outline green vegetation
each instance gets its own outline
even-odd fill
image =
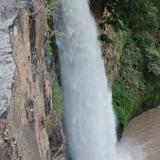
[[[113,86],[113,103],[115,110],[116,115],[117,113],[118,125],[118,136],[120,139],[121,135],[121,134],[125,126],[126,127],[127,125],[129,120],[133,113],[135,108],[134,107],[132,97],[129,92],[128,94],[127,91],[120,86],[121,85],[117,85],[119,84]]]
[[[146,66],[149,73],[153,75],[151,76],[155,78],[160,78],[160,51],[153,48],[146,48],[146,55],[145,53],[146,61]]]
[[[151,87],[149,87],[151,86],[147,87],[146,92],[142,100],[143,104],[141,105],[146,106],[150,106],[148,107],[152,106],[152,107],[156,106],[160,104],[160,85],[155,85]]]
[[[118,74],[113,83],[112,92],[113,90],[113,103],[115,110],[116,111],[119,125],[119,129],[123,130],[126,125],[127,127],[128,122],[135,112],[136,111],[141,99],[140,98],[144,91],[145,90],[144,79],[142,72],[143,72],[143,56],[142,56],[138,47],[136,47],[131,39],[127,39],[128,44],[126,43],[123,49],[123,54],[121,55],[120,62],[120,66]],[[136,57],[135,55],[136,52]]]
[[[45,0],[45,10],[47,17],[47,21],[49,29],[48,34],[47,32],[46,40],[44,46],[46,50],[47,54],[47,56],[52,57],[54,52],[53,43],[53,28],[54,30],[53,15],[57,4],[57,0]]]
[[[62,118],[63,110],[63,101],[62,90],[60,86],[61,85],[59,85],[57,80],[54,80],[52,86],[53,101],[53,106],[56,108],[54,108],[60,120]]]
[[[53,47],[53,43],[52,38],[53,38],[50,32],[48,32],[47,35],[46,40],[44,46],[46,50],[47,56],[52,57],[54,52],[53,49],[52,45]]]
[[[59,119],[62,119],[63,109],[63,101],[62,90],[60,85],[58,81],[58,78],[56,69],[59,68],[59,62],[57,56],[58,56],[54,47],[54,36],[56,36],[52,33],[54,33],[54,28],[53,15],[58,1],[56,0],[45,0],[45,8],[47,16],[47,21],[49,29],[49,30],[47,34],[46,39],[44,46],[46,50],[47,54],[47,55],[51,60],[55,62],[51,68],[49,68],[50,82],[52,83],[52,87],[53,103],[54,110],[55,110],[57,115]]]
[[[47,15],[52,16],[53,16],[53,14],[56,8],[57,2],[57,0],[45,0],[45,8]],[[53,18],[52,17],[52,19],[53,19]]]
[[[53,15],[55,11],[57,4],[58,1],[56,0],[45,0],[45,11],[47,16],[47,20],[50,32],[51,31],[55,30],[54,29],[53,16]]]
[[[129,0],[108,0],[106,3],[106,5],[109,11],[112,13],[110,17],[109,22],[116,26],[114,27],[119,27],[121,30],[120,26],[126,25],[126,27],[131,29],[133,32],[137,33],[137,32],[142,34],[143,33],[145,32],[155,30],[153,29],[157,28],[158,23],[157,22],[157,16],[158,10],[154,4],[152,0]]]
[[[140,111],[140,110],[149,108],[160,104],[160,43],[160,5],[159,0],[102,0],[100,1],[92,1],[93,4],[102,6],[106,7],[111,14],[106,21],[106,24],[110,25],[114,28],[116,33],[123,32],[123,42],[119,48],[116,56],[121,58],[113,58],[119,60],[118,72],[114,78],[112,87],[113,93],[113,104],[117,115],[118,121],[118,132],[120,137],[122,131],[127,125],[129,120],[133,117],[135,113]],[[114,48],[118,42],[113,42],[109,41],[108,36],[101,36],[101,40],[109,44],[110,48]],[[109,75],[114,71],[107,67]],[[121,53],[121,48],[123,49]]]

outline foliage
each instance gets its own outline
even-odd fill
[[[53,14],[56,8],[58,1],[56,0],[45,0],[45,9],[48,16],[53,16]]]
[[[108,11],[111,13],[109,18],[104,22],[110,24],[114,27],[116,33],[123,32],[124,38],[124,42],[117,38],[113,38],[114,33],[109,36],[101,33],[100,39],[104,42],[106,42],[113,51],[117,47],[117,53],[114,57],[113,63],[115,63],[114,66],[116,65],[115,60],[118,60],[119,62],[118,72],[115,77],[110,79],[114,79],[112,87],[113,95],[113,104],[117,115],[118,125],[118,136],[120,137],[129,120],[138,112],[143,109],[154,106],[160,104],[160,81],[159,83],[160,73],[160,5],[159,0],[103,0],[97,1],[91,0],[91,4],[95,6],[93,10],[101,9],[101,6],[106,6]],[[107,72],[111,76],[116,74],[111,73],[114,72],[113,67],[107,66]],[[108,12],[106,12],[106,17],[108,17]],[[116,47],[118,43],[121,44]],[[120,49],[123,48],[123,51]]]
[[[53,50],[52,43],[53,43],[52,40],[52,36],[50,32],[48,32],[47,35],[46,40],[44,46],[46,50],[47,56],[52,57],[54,52]]]
[[[57,80],[54,80],[52,85],[53,103],[55,104],[53,104],[55,108],[54,108],[57,114],[60,119],[62,118],[63,110],[63,101],[62,90],[60,86],[61,85],[59,85]]]
[[[108,35],[103,33],[103,35],[102,33],[99,37],[99,41],[100,40],[104,42],[109,44],[114,42],[113,41]]]
[[[145,51],[143,50],[147,47],[148,48],[154,48],[155,44],[155,41],[153,37],[149,34],[141,35],[143,34],[136,35],[132,33],[132,38],[137,47],[143,52]]]
[[[127,91],[118,84],[115,84],[113,87],[113,105],[115,109],[117,116],[119,125],[123,128],[127,126],[128,122],[132,115],[134,109],[132,97]]]
[[[45,44],[45,49],[46,47],[48,57],[53,61],[55,66],[52,66],[51,71],[49,71],[50,79],[51,82],[52,80],[52,89],[53,101],[54,111],[55,109],[57,116],[60,118],[58,119],[62,119],[63,109],[63,101],[62,90],[57,77],[59,73],[56,73],[59,71],[57,71],[59,67],[59,61],[55,46],[55,44],[53,42],[55,38],[53,32],[54,34],[54,28],[53,15],[57,5],[58,1],[56,0],[45,0],[45,5],[47,16],[47,21],[49,29],[49,30],[47,34]],[[59,33],[60,37],[63,33]]]
[[[140,109],[145,107],[158,105],[160,102],[160,84],[159,80],[160,76],[160,5],[159,0],[109,0],[103,0],[108,10],[111,14],[107,21],[107,23],[111,24],[116,30],[114,31],[125,30],[126,34],[125,40],[122,45],[123,45],[123,51],[121,55],[120,61],[120,65],[118,73],[113,83],[112,89],[113,93],[113,104],[117,115],[118,121],[118,132],[120,137],[123,130],[126,126],[130,118]],[[114,41],[112,45],[116,46]]]
[[[159,11],[160,11],[160,5],[159,0],[152,0],[154,5],[156,6]],[[160,14],[160,13],[159,12],[159,14]]]
[[[158,78],[160,78],[160,51],[157,50],[152,48],[146,48],[146,55],[145,53],[146,59],[146,65],[149,73],[151,73],[151,74],[150,76]]]
[[[133,39],[129,32],[126,38],[126,42],[124,44],[123,53],[120,60],[120,68],[117,76],[113,84],[113,102],[118,118],[119,128],[118,132],[120,136],[124,128],[127,124],[129,120],[141,107],[145,108],[157,105],[160,103],[160,93],[159,72],[160,68],[159,64],[160,58],[160,53],[155,47],[155,42],[147,36],[137,37],[137,39]]]
[[[157,84],[153,86],[154,85],[149,83],[146,87],[146,92],[143,97],[142,102],[142,106],[149,107],[155,107],[159,105],[160,103],[160,85],[157,85]]]
[[[140,97],[143,93],[145,89],[142,71],[143,69],[143,62],[142,60],[143,58],[141,54],[139,49],[137,48],[132,40],[128,34],[128,37],[126,38],[126,42],[123,49],[123,53],[120,60],[120,68],[117,76],[113,83],[112,89],[113,95],[113,104],[117,115],[118,123],[118,132],[120,137],[123,130],[127,125],[129,120],[133,115],[137,109],[138,108],[134,106],[137,106],[140,100],[136,97]],[[137,54],[135,57],[135,53]]]
[[[108,0],[106,3],[107,6],[109,11],[112,13],[109,21],[117,27],[117,23],[119,27],[120,25],[120,30],[122,25],[123,27],[123,23],[127,26],[134,32],[140,32],[138,33],[146,32],[154,30],[157,26],[157,8],[156,8],[151,0],[142,0],[144,1],[136,0]]]

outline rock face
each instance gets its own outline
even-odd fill
[[[1,41],[0,42],[0,76],[0,115],[5,112],[6,109],[10,100],[11,95],[11,91],[13,80],[14,75],[15,71],[15,65],[13,57],[11,53],[11,49],[10,42],[9,34],[7,29],[7,25],[0,24],[1,25],[0,32]]]
[[[160,106],[158,107],[150,110],[138,116],[132,120],[127,128],[124,133],[124,137],[128,137],[132,139],[138,144],[141,146],[144,151],[144,153],[146,156],[145,160],[159,160],[160,158],[159,154],[160,152],[160,113]]]
[[[17,10],[15,6],[16,2],[15,4],[16,0],[1,0],[0,3],[1,3],[0,8],[0,21],[3,22],[1,21],[6,21],[6,19],[11,18],[12,18],[14,14],[17,14],[15,13]]]
[[[1,39],[0,44],[0,115],[5,112],[9,103],[11,95],[11,90],[13,81],[13,77],[15,73],[15,65],[13,57],[11,53],[12,53],[11,49],[9,33],[8,28],[8,26],[12,24],[12,22],[15,17],[17,13],[16,9],[13,7],[14,1],[15,0],[7,1],[2,0],[0,3],[1,3],[0,10],[0,35]]]
[[[33,5],[34,6],[29,6],[20,10],[17,17],[9,28],[10,32],[10,36],[12,51],[9,45],[9,39],[8,35],[4,35],[5,38],[7,38],[6,44],[1,44],[0,42],[0,47],[4,46],[8,49],[0,50],[0,69],[1,67],[0,76],[0,108],[4,113],[1,116],[0,121],[0,160],[50,160],[50,154],[48,136],[45,127],[45,121],[47,114],[51,112],[52,100],[51,101],[52,94],[50,85],[47,79],[47,73],[44,61],[44,54],[43,45],[45,36],[47,29],[46,20],[43,14],[39,10],[38,6],[42,6],[43,2],[40,0],[36,0]],[[4,112],[4,110],[1,106],[5,103],[8,109]],[[1,89],[5,90],[3,93]],[[14,75],[14,81],[12,80]],[[10,91],[6,93],[8,89]]]

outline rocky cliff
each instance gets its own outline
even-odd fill
[[[57,122],[56,117],[52,108],[52,92],[50,83],[48,79],[48,73],[46,69],[44,43],[47,31],[47,27],[46,18],[43,10],[44,6],[43,1],[35,0],[34,3],[30,3],[18,11],[18,14],[14,20],[9,25],[9,33],[7,27],[5,27],[7,34],[3,34],[6,32],[2,30],[4,44],[0,44],[0,66],[2,70],[0,73],[0,79],[2,82],[0,86],[0,111],[1,115],[0,122],[0,160],[49,160],[50,158],[49,134],[47,128],[50,123],[50,118],[52,114],[53,130],[56,129]],[[8,39],[10,34],[10,40]],[[59,143],[57,142],[55,146]],[[54,131],[52,131],[53,135]]]

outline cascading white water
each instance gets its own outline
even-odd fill
[[[118,154],[116,150],[117,141],[116,138],[116,125],[114,113],[112,109],[112,104],[111,91],[108,86],[103,61],[101,57],[101,49],[97,38],[98,34],[96,27],[96,24],[91,14],[87,0],[59,0],[58,8],[54,18],[55,20],[55,26],[57,35],[56,37],[60,55],[61,75],[64,94],[64,120],[65,132],[67,140],[67,148],[72,160],[119,160]]]

